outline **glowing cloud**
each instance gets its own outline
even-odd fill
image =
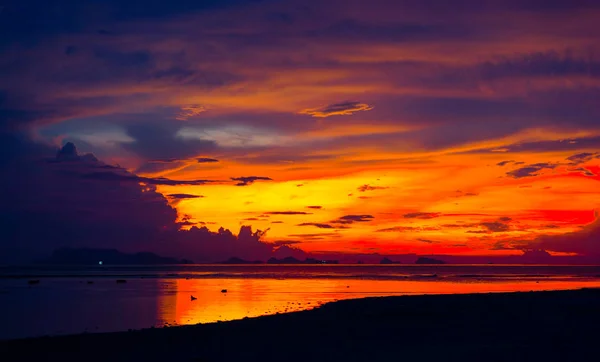
[[[373,109],[373,107],[365,103],[355,102],[344,102],[342,103],[331,104],[323,107],[318,108],[306,109],[299,112],[301,114],[307,114],[317,118],[324,118],[332,116],[351,115],[356,112],[364,111],[368,111]]]

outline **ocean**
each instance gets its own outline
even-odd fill
[[[121,331],[146,328],[167,328],[172,326],[223,321],[316,308],[325,303],[345,299],[369,297],[427,294],[479,293],[576,289],[587,287],[600,287],[600,266],[468,265],[262,265],[94,266],[90,267],[64,266],[0,267],[0,339],[9,339],[53,335]]]

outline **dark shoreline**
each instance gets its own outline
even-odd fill
[[[600,325],[600,288],[565,291],[383,297],[337,301],[313,310],[220,323],[141,330],[137,331],[34,338],[0,342],[0,355],[3,361],[29,361],[40,360],[73,361],[327,361],[519,361],[597,361],[600,357],[597,347]]]

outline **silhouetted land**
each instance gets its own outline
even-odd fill
[[[338,260],[320,260],[312,258],[307,258],[304,260],[300,260],[293,257],[287,257],[279,259],[273,257],[268,260],[266,264],[339,264]]]
[[[418,264],[445,264],[445,262],[444,261],[432,258],[423,257],[419,257],[416,261],[415,263]]]
[[[315,310],[222,323],[115,333],[52,337],[0,342],[0,356],[11,356],[6,361],[190,361],[437,361],[597,361],[600,355],[597,348],[598,328],[600,321],[600,290],[585,289],[576,291],[430,296],[408,296],[347,300],[328,304]]]
[[[384,257],[380,262],[380,264],[401,264],[400,262],[394,261],[386,257]]]
[[[101,260],[104,265],[147,265],[170,264],[193,264],[193,261],[184,259],[183,260],[167,257],[160,256],[156,254],[148,252],[141,252],[133,254],[129,254],[121,252],[115,249],[95,249],[83,248],[79,249],[71,248],[63,248],[55,250],[49,258],[37,261],[38,263],[43,264],[74,265],[98,265]]]
[[[262,264],[265,262],[258,260],[254,261],[250,261],[246,260],[236,257],[233,257],[219,263],[220,264],[232,264],[236,265],[249,264]]]

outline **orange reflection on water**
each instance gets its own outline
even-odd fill
[[[445,281],[352,280],[342,279],[207,279],[174,279],[164,281],[158,308],[159,314],[158,318],[159,324],[193,324],[240,319],[250,317],[310,309],[331,301],[379,296],[426,294],[444,294],[531,291],[575,289],[587,287],[600,287],[600,281],[561,281],[551,280],[531,281],[471,281],[467,282]],[[222,293],[221,289],[227,289],[227,293]],[[191,300],[192,294],[197,300]]]

